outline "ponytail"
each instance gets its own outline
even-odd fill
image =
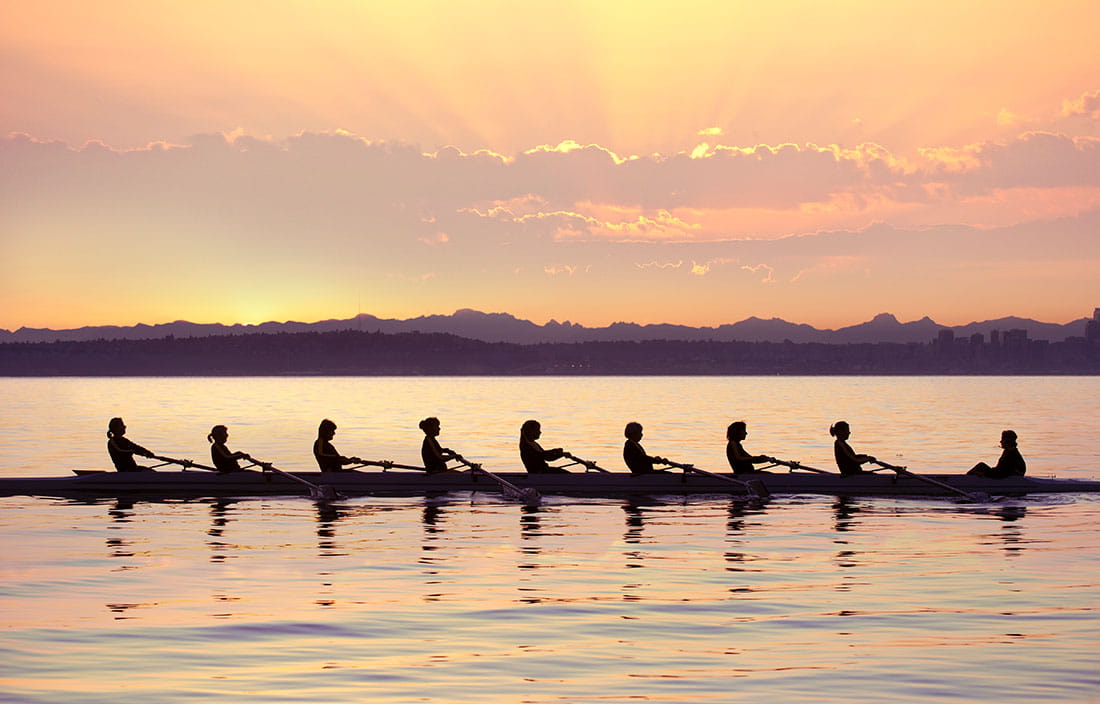
[[[227,434],[228,432],[226,425],[214,425],[207,437],[209,443],[214,444],[214,436],[220,432]]]

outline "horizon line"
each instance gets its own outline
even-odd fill
[[[474,313],[485,316],[503,316],[544,328],[550,324],[567,325],[593,330],[620,325],[643,327],[679,327],[697,329],[717,329],[753,320],[768,322],[777,321],[792,325],[805,326],[824,332],[835,331],[866,324],[887,316],[902,325],[921,322],[927,320],[943,328],[955,328],[1010,319],[1014,319],[1048,325],[1063,326],[1091,318],[1085,315],[1062,322],[1047,321],[1013,314],[956,324],[941,323],[928,314],[905,322],[890,312],[879,313],[866,320],[836,327],[818,327],[810,323],[793,321],[778,316],[764,317],[753,314],[739,320],[715,324],[699,325],[670,322],[638,323],[633,321],[619,320],[601,325],[593,325],[550,317],[543,324],[503,311],[487,311],[462,306],[450,313],[430,313],[407,317],[385,317],[370,313],[359,313],[346,318],[330,317],[312,320],[270,319],[259,322],[199,322],[182,318],[154,323],[139,322],[130,324],[116,323],[87,324],[74,327],[54,328],[23,325],[15,329],[0,328],[0,332],[15,334],[22,330],[33,331],[65,332],[94,328],[122,328],[155,327],[182,324],[201,326],[242,327],[242,328],[292,324],[313,325],[329,322],[353,322],[365,318],[383,321],[407,322],[425,318],[452,318],[462,313]],[[1100,305],[1093,312],[1093,318],[1100,314]]]

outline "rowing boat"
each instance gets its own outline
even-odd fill
[[[190,471],[126,472],[74,470],[75,476],[26,478],[0,478],[0,495],[13,496],[196,498],[209,497],[302,495],[303,481],[331,488],[345,496],[385,495],[410,496],[452,492],[500,492],[500,484],[478,472],[451,472],[436,474],[408,471],[293,472],[294,477],[256,471],[243,471],[224,474]],[[965,475],[921,475],[873,473],[846,476],[832,473],[764,472],[740,477],[761,483],[771,495],[811,494],[845,496],[954,496],[959,491],[1001,496],[1019,496],[1031,494],[1100,492],[1100,480],[1026,476],[995,479]],[[608,497],[638,495],[752,495],[741,482],[728,481],[736,475],[668,472],[642,475],[624,473],[580,472],[569,474],[529,474],[521,472],[500,472],[497,476],[521,489],[531,488],[542,494],[587,497]],[[924,481],[929,476],[937,482]]]

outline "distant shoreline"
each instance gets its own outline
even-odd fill
[[[487,313],[463,308],[449,315],[430,315],[407,319],[385,319],[364,313],[349,319],[333,319],[314,322],[267,322],[256,325],[199,324],[185,321],[127,326],[92,326],[61,330],[21,328],[12,332],[0,329],[0,343],[123,340],[153,340],[168,337],[180,338],[274,334],[353,332],[444,334],[481,341],[523,344],[649,341],[776,342],[839,344],[927,342],[943,334],[970,339],[979,336],[989,341],[1012,332],[1030,339],[1059,341],[1087,335],[1093,320],[1100,324],[1100,308],[1091,319],[1081,318],[1064,324],[1048,323],[1013,316],[955,326],[942,325],[927,317],[904,323],[885,312],[866,322],[836,329],[819,329],[806,324],[752,317],[733,323],[704,328],[677,324],[640,324],[620,321],[600,328],[553,320],[541,325],[503,313]]]
[[[16,377],[385,376],[1019,376],[1100,375],[1100,344],[1080,337],[1056,343],[1019,337],[993,343],[945,337],[925,343],[855,343],[851,344],[651,340],[639,342],[595,342],[523,344],[480,341],[446,334],[356,332],[346,331],[212,336],[145,340],[110,340],[0,344],[0,376]]]

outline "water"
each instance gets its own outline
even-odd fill
[[[0,514],[0,700],[25,702],[212,701],[255,702],[722,702],[737,701],[890,702],[961,701],[1099,701],[1100,499],[1088,496],[1035,497],[986,506],[929,500],[780,497],[761,505],[711,497],[585,500],[550,497],[538,508],[518,506],[491,493],[435,497],[358,498],[323,507],[301,497],[135,503],[3,497]],[[1099,477],[1100,378],[293,379],[0,379],[0,474],[38,475],[103,465],[106,420],[122,414],[135,441],[166,454],[206,460],[205,434],[215,422],[230,426],[230,445],[297,470],[311,467],[308,452],[320,417],[332,417],[340,426],[334,443],[344,453],[416,463],[421,435],[415,423],[426,414],[442,418],[444,443],[492,467],[514,470],[518,427],[529,416],[542,420],[545,446],[564,446],[620,471],[621,431],[628,419],[644,423],[646,449],[718,470],[723,464],[725,424],[739,418],[750,423],[746,448],[831,468],[828,424],[843,417],[852,422],[854,449],[930,471],[951,471],[996,458],[1000,429],[1016,428],[1031,474]]]

